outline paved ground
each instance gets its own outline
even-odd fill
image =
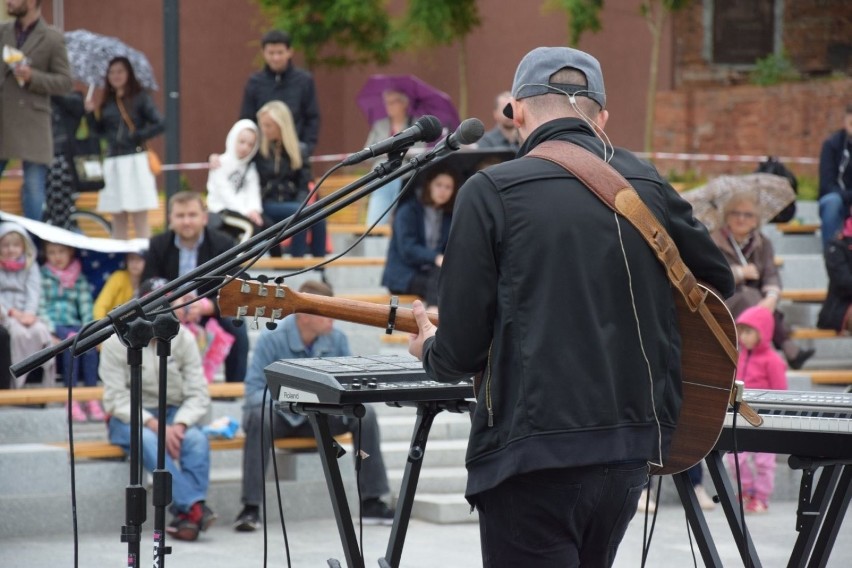
[[[478,548],[478,530],[475,524],[441,525],[412,521],[401,561],[402,566],[416,568],[477,566],[481,564]],[[212,528],[196,543],[172,542],[174,553],[165,559],[168,568],[187,568],[264,567],[262,531],[253,534],[235,533],[226,522]],[[35,535],[29,539],[0,540],[0,566],[7,568],[61,568],[73,566],[74,549],[71,534],[57,536]],[[329,558],[338,558],[346,566],[334,520],[291,522],[288,527],[292,567],[325,567]],[[797,534],[794,529],[795,503],[774,503],[769,515],[747,518],[764,567],[785,566]],[[674,505],[660,508],[647,566],[669,568],[704,565],[697,551],[694,565],[682,510]],[[80,536],[79,567],[125,566],[126,545],[119,540],[120,527],[116,527],[114,534],[89,534]],[[615,568],[637,567],[641,565],[643,517],[637,516],[630,527],[615,562]],[[721,510],[708,513],[709,523],[725,567],[741,565]],[[385,554],[390,529],[386,527],[364,527],[364,549],[367,566],[378,566],[377,559]],[[834,568],[852,566],[852,521],[848,517],[841,530],[828,566]],[[287,567],[280,524],[269,527],[268,567]],[[152,555],[146,544],[139,566],[152,566]],[[150,534],[150,521],[145,526],[146,534]]]

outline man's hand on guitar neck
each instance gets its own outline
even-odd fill
[[[425,340],[435,335],[437,327],[431,323],[427,315],[425,307],[420,300],[415,300],[412,304],[412,310],[419,329],[417,334],[409,334],[409,353],[422,360],[423,350],[423,345]]]

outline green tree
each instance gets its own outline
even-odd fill
[[[336,67],[368,63],[387,64],[393,53],[403,48],[402,37],[396,30],[386,8],[387,0],[255,0],[263,12],[275,26],[286,31],[290,34],[294,48],[304,54],[307,66],[311,68],[322,65]]]
[[[458,43],[459,113],[462,119],[467,118],[468,98],[466,37],[481,23],[476,0],[409,0],[408,7],[403,26],[408,44],[415,49]]]
[[[653,129],[660,55],[662,36],[665,24],[669,14],[682,9],[690,4],[691,0],[644,0],[640,7],[640,13],[647,23],[652,36],[652,48],[649,69],[649,79],[647,92],[644,140],[644,152],[653,152]]]
[[[546,0],[544,10],[562,10],[567,14],[568,38],[568,45],[575,46],[579,43],[581,36],[586,32],[597,32],[601,30],[600,13],[603,6],[603,0]]]

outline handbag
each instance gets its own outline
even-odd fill
[[[90,137],[83,139],[75,139],[72,144],[73,152],[70,158],[70,168],[77,191],[84,192],[99,191],[105,187],[100,144],[98,137]]]
[[[137,147],[137,151],[141,152],[142,150],[146,150],[148,165],[151,172],[155,177],[162,172],[162,163],[156,152],[152,149],[148,149],[144,142],[140,147]],[[133,134],[136,130],[135,125],[129,116],[120,97],[116,97],[116,103],[122,117],[127,126],[130,133]]]

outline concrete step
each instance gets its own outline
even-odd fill
[[[455,440],[429,440],[426,446],[426,450],[423,459],[423,468],[430,468],[463,467],[468,443],[466,438]],[[380,445],[387,469],[401,469],[405,467],[409,456],[410,444],[406,442],[384,442]]]
[[[811,253],[787,253],[783,255],[784,263],[779,272],[785,289],[818,288],[828,288],[828,278],[823,257],[819,252]]]
[[[412,509],[412,517],[421,520],[439,524],[470,523],[478,523],[478,514],[476,510],[471,511],[471,507],[464,497],[463,493],[418,493],[415,497]]]
[[[466,469],[462,466],[455,467],[431,467],[422,469],[420,475],[418,485],[418,492],[433,493],[463,493],[465,489],[467,476]],[[396,488],[400,486],[404,471],[403,469],[388,469],[388,476],[391,487]]]

